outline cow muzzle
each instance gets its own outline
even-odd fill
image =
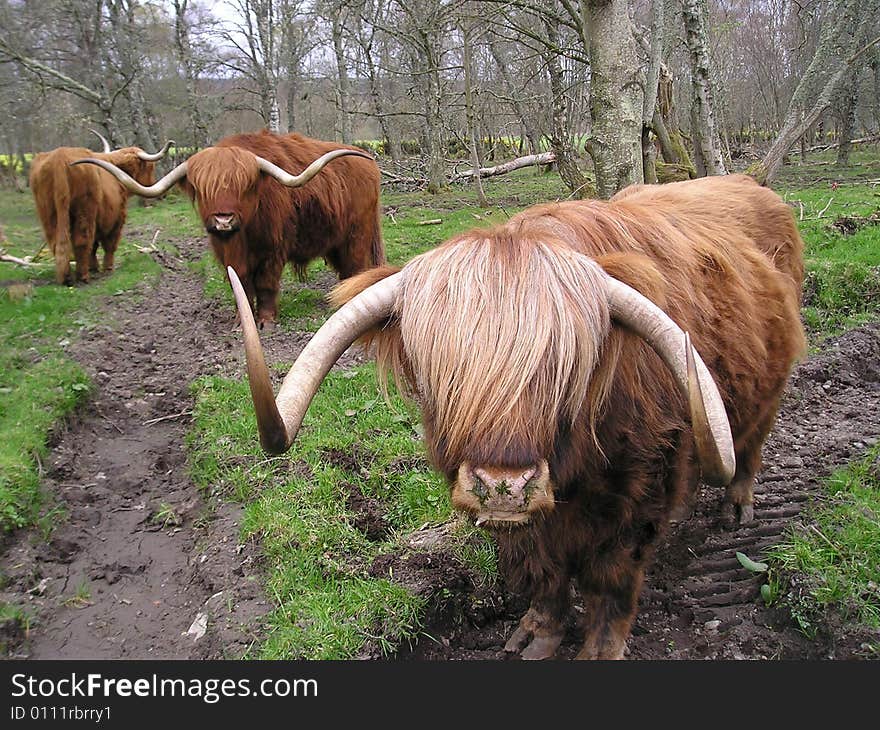
[[[221,236],[230,235],[239,230],[240,226],[240,220],[237,214],[233,213],[217,213],[209,216],[206,228],[209,233]]]
[[[547,460],[542,460],[537,464],[522,468],[483,466],[474,467],[466,461],[461,465],[452,492],[452,503],[455,508],[474,515],[477,525],[495,526],[527,524],[535,515],[551,511],[555,504]]]

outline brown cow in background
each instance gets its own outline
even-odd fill
[[[98,271],[97,251],[99,244],[104,250],[103,271],[112,271],[116,251],[127,215],[128,191],[113,176],[92,167],[72,167],[71,163],[83,157],[97,154],[87,148],[75,147],[61,147],[49,152],[39,153],[33,158],[29,180],[44,235],[55,260],[56,282],[72,284],[70,260],[75,257],[77,281],[88,283],[90,271]],[[104,152],[98,154],[100,158],[119,167],[144,184],[153,184],[155,161],[163,157],[173,142],[169,140],[159,152],[150,154],[135,146],[112,150],[103,136]]]
[[[120,168],[95,158],[79,161],[94,163],[115,174],[132,192],[147,197],[160,196],[177,182],[196,204],[216,258],[225,267],[231,266],[242,281],[260,326],[276,321],[283,267],[289,262],[301,277],[310,261],[323,256],[342,279],[385,262],[380,223],[380,172],[373,158],[359,149],[305,137],[299,134],[279,135],[264,131],[225,137],[214,146],[199,151],[151,187],[139,184]],[[337,157],[341,158],[318,175],[326,164]],[[297,176],[288,171],[304,171]]]
[[[776,194],[742,175],[628,189],[610,201],[572,201],[531,207],[498,227],[465,233],[409,262],[398,272],[383,266],[341,284],[336,295],[344,304],[312,338],[288,374],[276,399],[249,307],[231,269],[244,333],[250,381],[263,448],[276,454],[290,447],[321,380],[351,343],[366,335],[375,349],[380,370],[389,371],[422,408],[426,446],[433,465],[449,480],[453,505],[493,532],[507,585],[531,598],[532,605],[505,646],[531,659],[552,657],[562,640],[574,579],[586,608],[581,658],[621,659],[636,611],[645,569],[672,513],[703,482],[726,486],[721,515],[731,523],[753,520],[753,483],[791,366],[806,346],[799,314],[803,271],[802,242],[789,208]]]

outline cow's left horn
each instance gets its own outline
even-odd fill
[[[263,158],[255,155],[259,168],[264,172],[272,176],[287,187],[298,187],[305,184],[321,171],[326,164],[339,157],[349,155],[361,156],[374,161],[372,156],[362,151],[350,149],[336,149],[321,156],[315,160],[303,171],[297,175],[292,174]]]
[[[394,274],[374,284],[354,297],[333,314],[310,340],[297,359],[284,380],[278,394],[274,397],[269,373],[249,300],[234,269],[227,267],[241,321],[245,343],[248,377],[262,445],[265,451],[278,455],[289,449],[298,432],[305,414],[321,383],[337,360],[354,341],[387,318],[391,313],[403,272]]]
[[[694,440],[703,473],[703,480],[712,485],[726,485],[733,479],[736,465],[735,453],[729,423],[723,401],[712,376],[696,349],[691,345],[690,338],[666,313],[633,288],[608,276],[608,298],[612,318],[634,331],[652,347],[670,369],[689,403]]]
[[[153,198],[158,197],[166,192],[176,183],[187,176],[188,164],[187,160],[181,163],[153,185],[148,187],[141,184],[117,166],[107,161],[96,158],[85,158],[69,162],[70,165],[91,164],[101,167],[115,176],[129,191],[144,197]]]
[[[174,140],[169,139],[159,151],[155,153],[148,153],[140,149],[137,154],[138,158],[144,161],[156,161],[163,158],[167,153],[171,146],[175,144]]]
[[[111,153],[112,149],[107,139],[97,131],[93,129],[88,129],[101,140],[103,147],[102,153]]]

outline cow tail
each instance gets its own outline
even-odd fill
[[[70,231],[70,216],[71,194],[67,166],[56,165],[52,167],[53,176],[51,189],[53,198],[55,218],[55,228],[49,244],[55,258],[56,266],[56,271],[68,271],[73,252]]]
[[[371,243],[371,257],[373,266],[385,265],[386,261],[385,252],[381,229],[381,211],[377,205],[377,210],[375,223],[372,234]]]

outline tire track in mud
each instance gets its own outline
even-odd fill
[[[668,538],[649,579],[638,624],[649,630],[630,643],[631,656],[665,656],[687,658],[827,658],[851,656],[858,653],[862,637],[826,636],[813,643],[797,631],[784,610],[764,608],[759,591],[766,578],[743,569],[735,555],[738,550],[754,558],[771,545],[778,543],[833,470],[859,457],[880,438],[880,322],[855,328],[825,345],[823,351],[795,367],[776,424],[763,450],[764,465],[755,485],[755,521],[728,532],[718,526],[719,494],[704,487],[693,519],[681,524]],[[685,632],[676,631],[672,616],[690,618]],[[662,648],[653,626],[662,626]]]
[[[14,656],[33,658],[217,658],[241,656],[253,642],[258,619],[269,610],[262,593],[257,546],[238,542],[239,507],[200,492],[187,475],[184,438],[191,419],[193,400],[188,388],[195,378],[207,374],[240,375],[243,363],[230,304],[204,300],[201,281],[187,269],[185,262],[160,252],[163,268],[158,282],[141,286],[137,294],[111,297],[102,305],[101,324],[69,348],[67,353],[83,365],[95,383],[89,402],[57,433],[42,485],[56,509],[66,515],[48,536],[37,530],[21,531],[5,541],[0,570],[7,577],[0,598],[24,607],[33,617],[27,636],[13,637]],[[185,242],[186,249],[200,255],[204,244],[198,240]]]
[[[880,438],[880,321],[856,328],[822,345],[824,350],[795,366],[774,429],[763,450],[764,464],[755,487],[755,521],[734,530],[724,530],[719,522],[722,491],[702,487],[691,517],[672,527],[659,547],[647,576],[627,653],[628,659],[680,659],[849,658],[859,656],[866,638],[878,643],[880,631],[869,636],[850,634],[845,626],[837,626],[811,642],[800,632],[786,609],[766,607],[759,593],[765,577],[745,570],[734,555],[738,550],[754,558],[769,546],[779,542],[788,526],[794,524],[823,481],[834,470],[857,458]],[[507,595],[503,587],[477,588],[465,570],[450,570],[451,556],[442,553],[443,538],[438,552],[420,551],[396,559],[394,569],[402,581],[441,604],[425,628],[426,635],[413,647],[400,650],[401,659],[508,659],[502,647],[527,606],[519,597]],[[577,602],[558,658],[572,658],[580,648],[576,616],[584,610]]]

